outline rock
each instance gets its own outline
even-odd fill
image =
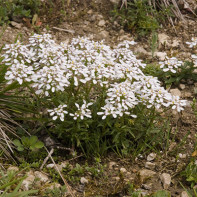
[[[181,193],[181,197],[189,197],[189,196],[186,191],[184,191]]]
[[[163,33],[162,33],[158,34],[159,47],[160,49],[161,45],[169,45],[169,42],[170,38],[167,34]]]
[[[183,92],[183,97],[189,98],[192,97],[192,93],[190,92]]]
[[[47,147],[50,147],[56,144],[56,143],[51,137],[47,136],[47,137],[43,139],[44,142]]]
[[[167,55],[167,53],[165,52],[155,52],[155,55],[160,61],[164,61]]]
[[[105,20],[100,20],[98,24],[98,26],[102,27],[105,26],[106,23]]]
[[[151,190],[152,186],[152,183],[148,184],[143,184],[142,183],[141,188],[147,190]]]
[[[35,171],[34,173],[35,177],[40,179],[40,181],[45,183],[49,180],[48,176],[42,173],[43,172]]]
[[[125,32],[122,28],[119,32],[119,35],[123,35]]]
[[[112,161],[110,162],[109,163],[109,169],[113,169],[113,168],[116,164],[117,163]]]
[[[109,37],[109,32],[108,32],[104,30],[100,32],[99,35],[101,38],[101,39],[105,39]]]
[[[88,182],[88,181],[85,177],[81,177],[80,181],[82,185],[83,184],[87,184]]]
[[[90,10],[86,13],[89,14],[91,15],[93,12],[93,10]]]
[[[139,171],[139,176],[140,180],[142,183],[148,179],[151,178],[156,175],[156,172],[155,172],[151,170],[144,169]]]
[[[184,159],[188,156],[185,154],[179,153],[179,157],[180,159]]]
[[[147,161],[152,161],[156,158],[156,154],[154,153],[150,153],[147,157]]]
[[[171,89],[170,92],[172,95],[181,97],[181,93],[180,90],[176,88],[177,89]]]
[[[49,164],[45,167],[49,169],[51,168],[54,168],[55,165],[52,163],[50,164]]]
[[[53,183],[48,187],[45,189],[51,189],[52,190],[56,188],[60,188],[61,186],[61,184],[55,182]]]
[[[114,177],[113,178],[115,181],[119,181],[120,179],[120,177]]]
[[[145,168],[153,170],[155,169],[155,164],[151,162],[146,162],[145,164]]]
[[[12,21],[9,23],[14,27],[18,29],[21,29],[22,28],[22,24]]]
[[[121,0],[111,0],[109,1],[115,5],[118,5],[120,1]]]
[[[19,168],[15,166],[11,166],[6,170],[9,171],[15,171],[15,172],[19,171]]]
[[[128,171],[124,168],[120,168],[120,172],[122,173],[126,173]]]
[[[195,82],[191,79],[187,79],[187,84],[189,85],[193,85],[194,83]]]
[[[173,48],[178,47],[180,46],[180,40],[174,39],[173,40],[173,41],[171,45],[171,47],[175,47]]]
[[[171,183],[171,178],[170,174],[164,173],[160,176],[161,181],[163,185],[164,190],[165,189],[168,189]]]
[[[183,90],[187,87],[183,84],[180,84],[179,86],[181,90]]]
[[[22,181],[21,188],[26,191],[30,189],[30,187],[34,181],[35,180],[35,176],[34,176],[32,171],[29,171],[27,174],[27,178]]]

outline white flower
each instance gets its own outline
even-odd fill
[[[48,111],[50,115],[50,116],[54,117],[51,119],[56,120],[58,118],[60,118],[61,121],[64,121],[64,118],[66,114],[67,114],[69,113],[65,110],[63,109],[68,106],[65,104],[64,105],[60,105],[56,108],[52,109],[49,109]]]
[[[163,62],[159,62],[160,66],[160,68],[162,68],[164,72],[171,71],[169,72],[176,73],[178,68],[179,67],[184,63],[182,61],[178,61],[177,58],[174,57],[170,58],[166,56],[166,60]]]
[[[93,104],[94,103],[86,103],[86,102],[84,99],[83,102],[82,106],[78,106],[80,105],[77,103],[75,103],[76,108],[77,106],[77,110],[74,114],[72,113],[68,114],[71,116],[73,116],[73,118],[75,121],[78,117],[79,118],[82,120],[85,118],[83,117],[92,118],[91,113],[91,111],[87,108]]]

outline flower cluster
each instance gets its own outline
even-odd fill
[[[72,39],[69,44],[62,43],[56,44],[49,34],[40,35],[34,34],[29,40],[29,45],[24,45],[18,42],[12,45],[6,45],[4,48],[5,52],[3,62],[8,66],[8,70],[6,74],[6,78],[9,84],[17,80],[21,85],[25,82],[29,82],[39,96],[45,96],[48,100],[57,93],[59,94],[64,93],[71,94],[63,101],[66,105],[61,105],[48,111],[55,121],[58,117],[63,122],[66,115],[77,119],[92,118],[91,109],[93,103],[88,101],[96,102],[98,98],[102,97],[104,105],[100,107],[97,113],[104,119],[108,116],[112,116],[116,118],[125,114],[134,118],[137,116],[132,111],[140,102],[148,107],[154,106],[157,108],[170,106],[174,109],[175,108],[179,111],[183,110],[183,106],[185,106],[185,101],[180,100],[178,97],[174,97],[163,88],[161,87],[160,83],[156,78],[149,76],[145,76],[141,69],[146,66],[140,59],[139,61],[130,49],[130,45],[135,45],[134,41],[124,41],[114,48],[105,45],[103,41],[97,42],[81,37]],[[165,72],[169,70],[176,73],[176,69],[183,63],[175,58],[168,58],[165,62],[161,63],[161,66]],[[64,110],[65,106],[68,109]]]
[[[160,66],[160,68],[162,68],[164,72],[168,72],[169,71],[173,73],[176,73],[178,68],[184,63],[182,61],[178,61],[177,58],[174,57],[170,58],[166,56],[166,60],[163,62],[159,62]]]
[[[192,48],[197,45],[197,38],[192,38],[191,40],[193,41],[189,42],[186,42],[186,44],[188,44],[190,48]]]

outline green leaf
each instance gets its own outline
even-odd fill
[[[37,143],[33,146],[38,149],[39,149],[44,147],[44,143],[40,141],[36,142]]]
[[[21,152],[22,151],[24,151],[24,147],[23,146],[19,146],[18,145],[17,150]]]
[[[14,139],[16,140],[13,140],[14,145],[18,147],[23,145],[21,143],[18,139]]]
[[[34,145],[34,143],[35,145],[38,140],[37,136],[31,136],[29,139],[30,146]]]
[[[171,197],[171,195],[168,191],[162,190],[158,191],[152,195],[154,196],[152,197]]]

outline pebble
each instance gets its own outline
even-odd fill
[[[88,181],[85,177],[81,177],[80,181],[82,185],[83,184],[87,184],[88,182]]]
[[[98,26],[102,27],[105,26],[106,23],[105,20],[100,20],[98,24]]]
[[[164,190],[165,189],[168,189],[171,183],[171,178],[170,174],[164,173],[160,176],[161,181],[163,185]]]
[[[151,162],[146,162],[145,165],[146,168],[149,169],[154,170],[155,168],[155,164]]]
[[[113,168],[116,164],[117,163],[112,161],[110,162],[109,163],[109,169],[113,169]]]
[[[186,191],[184,191],[181,193],[181,197],[189,197],[189,196]]]
[[[181,93],[179,89],[175,88],[177,89],[170,89],[170,92],[172,95],[181,97]]]
[[[22,24],[14,22],[15,21],[11,21],[10,24],[14,27],[18,29],[21,29],[22,28]]]
[[[19,171],[19,168],[15,166],[11,166],[6,170],[9,171],[15,171],[15,172]]]
[[[156,158],[156,154],[154,153],[150,153],[147,157],[147,161],[152,161]]]
[[[120,172],[122,173],[126,173],[128,171],[124,168],[120,168]]]
[[[22,181],[21,188],[26,191],[27,191],[31,188],[30,187],[34,181],[35,180],[35,176],[34,176],[32,171],[29,171],[27,174],[27,178]]]
[[[181,90],[183,90],[187,87],[183,84],[180,84],[179,86]]]
[[[156,172],[155,172],[151,170],[144,169],[139,171],[139,176],[142,183],[146,180],[153,177],[155,174],[156,176]]]
[[[185,154],[179,153],[179,158],[184,159],[188,156]]]
[[[37,171],[34,172],[35,177],[40,179],[40,181],[45,183],[49,180],[48,176],[41,172]]]

